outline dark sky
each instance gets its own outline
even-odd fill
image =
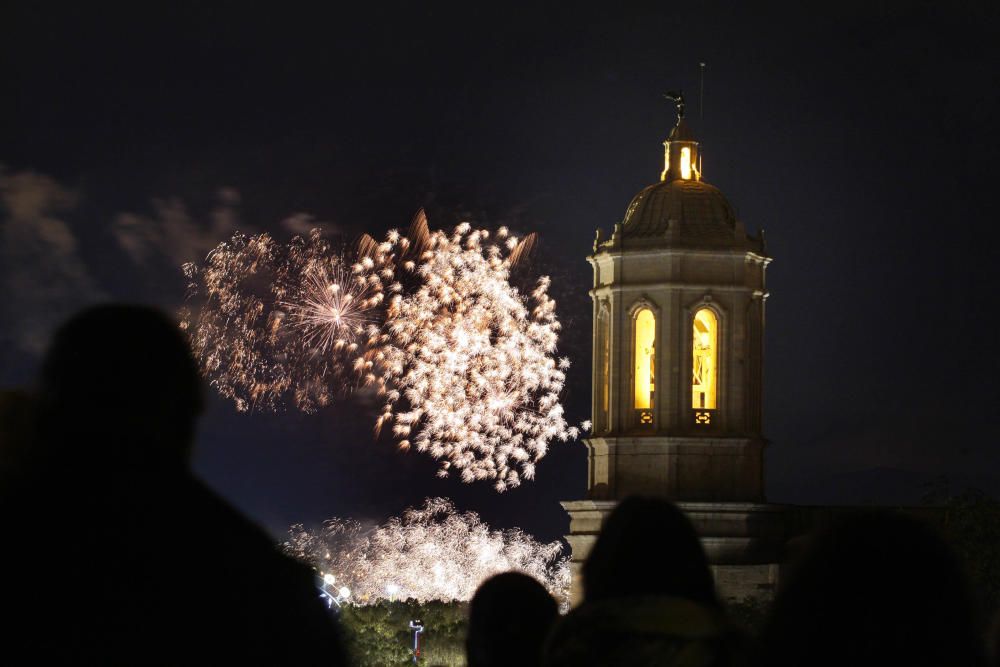
[[[69,11],[38,3],[5,3],[0,20],[3,85],[0,133],[0,280],[0,386],[30,385],[47,330],[81,304],[108,298],[154,302],[174,311],[184,299],[179,263],[201,258],[231,224],[287,238],[292,214],[308,214],[347,237],[405,225],[421,205],[438,227],[467,220],[541,235],[532,271],[551,274],[564,331],[560,349],[575,361],[565,399],[572,421],[589,418],[590,270],[585,261],[596,227],[611,228],[637,190],[657,179],[673,113],[661,92],[681,86],[695,98],[699,60],[707,63],[704,122],[688,107],[704,149],[704,179],[723,189],[750,230],[766,228],[771,254],[766,349],[766,423],[770,498],[790,502],[892,502],[919,498],[919,483],[940,476],[1000,493],[996,330],[989,317],[997,302],[997,129],[997,11],[982,3],[828,3],[826,10],[761,3],[661,3],[656,12],[549,5],[379,3],[367,10],[248,8],[249,3],[176,3],[157,11],[141,3],[124,13],[82,4]],[[331,515],[383,518],[430,495],[446,495],[499,526],[516,526],[551,540],[568,528],[558,500],[582,497],[586,464],[583,444],[554,445],[534,481],[499,497],[490,487],[434,478],[435,462],[372,438],[369,418],[350,405],[312,415],[239,414],[216,398],[201,427],[197,469],[223,494],[279,535],[292,522],[315,523]]]

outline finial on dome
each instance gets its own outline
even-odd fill
[[[676,91],[668,91],[662,97],[675,103],[677,112],[678,123],[684,118],[685,112],[685,108],[684,95],[682,90]]]
[[[701,179],[698,156],[698,144],[690,130],[684,118],[685,112],[685,104],[683,90],[666,92],[662,97],[675,103],[677,111],[677,122],[664,144],[665,152],[664,169],[660,176],[663,181],[676,179],[697,181]]]

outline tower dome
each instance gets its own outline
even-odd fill
[[[730,203],[719,189],[702,180],[699,144],[683,116],[683,107],[679,105],[677,122],[664,143],[664,167],[660,182],[645,187],[632,199],[621,222],[615,225],[611,238],[602,243],[599,238],[594,250],[601,248],[620,250],[672,247],[764,251],[763,239],[748,235]]]
[[[704,181],[676,179],[662,181],[644,188],[630,202],[618,232],[624,247],[676,246],[695,247],[749,247],[749,240],[742,226],[738,223],[732,207],[721,191]]]

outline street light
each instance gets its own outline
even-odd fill
[[[328,608],[332,608],[335,603],[339,609],[349,598],[352,593],[348,587],[342,586],[339,590],[335,591],[330,590],[336,582],[334,575],[327,573],[322,575],[322,583],[320,587],[321,595],[319,596],[327,602]]]
[[[424,630],[424,627],[419,619],[410,621],[409,627],[414,630],[413,661],[415,664],[419,660],[421,648],[420,645],[420,636]]]

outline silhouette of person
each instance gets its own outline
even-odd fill
[[[721,608],[702,546],[691,523],[675,505],[664,499],[631,497],[620,502],[607,519],[582,569],[584,602],[555,625],[543,652],[543,665],[558,667],[573,665],[699,666],[728,664],[737,639]]]
[[[36,451],[23,483],[0,496],[0,512],[9,540],[2,553],[6,652],[31,656],[31,662],[118,663],[234,663],[345,664],[336,625],[322,604],[309,569],[281,554],[270,538],[196,479],[190,469],[191,449],[202,400],[198,369],[178,325],[158,311],[141,306],[103,305],[82,312],[60,327],[44,361],[39,391]]]
[[[470,604],[466,646],[468,667],[489,667],[514,664],[533,667],[540,664],[541,649],[548,631],[558,617],[558,607],[556,601],[540,583],[528,575],[516,571],[494,575],[478,588]]]
[[[976,628],[972,601],[961,566],[945,542],[930,527],[911,516],[885,511],[861,511],[836,519],[808,541],[799,558],[784,575],[769,618],[761,634],[756,664],[777,667],[796,665],[888,665],[927,666],[984,664],[983,647]]]

